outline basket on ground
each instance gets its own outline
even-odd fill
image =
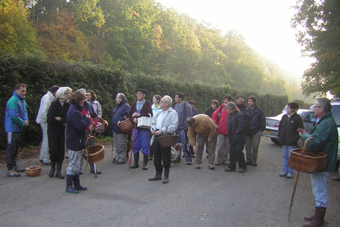
[[[127,117],[126,119],[126,115],[125,117],[124,115],[125,119],[126,120],[119,122],[118,126],[123,133],[131,133],[133,128],[133,125]]]
[[[299,171],[307,173],[312,173],[323,169],[326,167],[327,159],[327,154],[320,152],[312,152],[306,148],[307,142],[313,137],[309,137],[302,146],[302,148],[297,148],[293,149],[290,151],[291,155],[288,161],[288,165],[293,169]]]
[[[89,137],[86,143],[87,145],[90,139],[95,139],[96,143],[97,144],[93,145],[87,146],[87,161],[90,163],[98,163],[105,159],[105,155],[105,151],[104,153],[105,147],[102,145],[100,145],[95,137]]]
[[[174,146],[176,144],[176,140],[178,136],[179,135],[166,135],[164,136],[156,137],[160,144],[163,148]]]
[[[32,177],[40,175],[42,169],[42,165],[40,161],[37,159],[33,159],[29,160],[26,166],[26,167],[25,171],[27,175]],[[31,161],[36,161],[40,164],[38,165],[28,166]]]

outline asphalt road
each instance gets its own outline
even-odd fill
[[[184,163],[173,165],[170,171],[170,182],[164,186],[160,181],[150,183],[147,179],[155,174],[153,163],[149,163],[149,170],[144,171],[140,168],[128,171],[128,165],[116,165],[111,162],[113,155],[110,146],[106,146],[106,155],[105,160],[97,165],[99,170],[104,172],[96,178],[89,171],[89,166],[81,177],[81,184],[89,189],[76,195],[66,194],[65,189],[66,181],[48,177],[49,167],[44,165],[41,175],[37,177],[28,177],[25,173],[19,178],[12,178],[6,177],[6,168],[4,164],[0,169],[0,227],[19,226],[156,226],[212,226],[241,227],[252,226],[261,227],[268,226],[291,227],[300,226],[304,223],[303,216],[313,214],[315,204],[311,188],[309,175],[304,173],[300,174],[290,221],[287,221],[290,202],[296,177],[296,172],[293,179],[279,178],[282,165],[282,154],[281,147],[272,143],[268,138],[262,137],[259,154],[258,167],[248,166],[247,172],[242,174],[237,172],[229,173],[224,172],[225,166],[217,166],[215,170],[208,170],[208,160],[204,158],[201,170],[195,170],[194,165],[188,166]],[[329,202],[326,217],[327,227],[339,226],[340,214],[340,183],[329,181]],[[25,167],[27,163],[32,157],[21,160],[21,167]],[[337,172],[332,172],[329,177],[336,176]]]

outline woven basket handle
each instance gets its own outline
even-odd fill
[[[95,139],[96,144],[98,144],[98,140],[95,138],[97,137],[91,136],[87,138],[86,145],[87,146],[90,139]]]
[[[32,161],[38,161],[40,165],[40,168],[42,166],[41,161],[40,163],[39,159],[33,159],[29,160],[26,166],[27,169],[29,163]]]
[[[314,137],[310,137],[303,143],[302,148],[301,155],[305,155],[305,152],[308,141],[312,140],[313,138]]]

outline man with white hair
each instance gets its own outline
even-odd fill
[[[153,178],[150,178],[147,180],[152,181],[162,180],[162,172],[164,167],[164,177],[162,183],[164,184],[168,183],[169,179],[169,175],[171,159],[171,147],[165,147],[163,148],[158,140],[160,136],[175,134],[177,128],[178,122],[178,115],[176,111],[171,107],[172,103],[172,99],[169,95],[165,95],[160,102],[161,111],[158,111],[152,120],[151,134],[155,135],[155,138],[153,142],[154,154],[154,163],[156,174]],[[163,159],[163,165],[161,164]]]

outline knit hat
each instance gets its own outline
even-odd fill
[[[72,90],[71,89],[70,87],[61,87],[57,90],[56,97],[56,98],[60,99],[65,98],[65,94],[68,90]]]

